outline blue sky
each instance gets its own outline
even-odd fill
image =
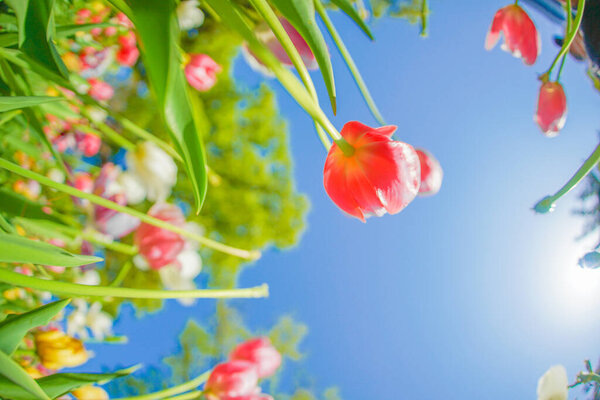
[[[438,196],[418,199],[398,215],[371,219],[365,224],[342,214],[326,196],[321,182],[325,154],[310,120],[275,81],[281,112],[289,120],[297,188],[310,196],[312,206],[308,219],[309,227],[298,247],[286,252],[270,251],[241,277],[240,287],[268,282],[272,293],[268,300],[235,301],[253,327],[269,327],[281,314],[290,313],[311,328],[303,348],[308,354],[305,364],[321,386],[338,385],[344,399],[534,399],[537,380],[550,365],[564,363],[572,380],[586,358],[600,358],[600,272],[579,270],[577,260],[595,242],[595,237],[576,242],[585,222],[571,213],[578,206],[576,190],[559,202],[553,214],[535,216],[530,209],[536,201],[558,189],[590,154],[598,140],[600,99],[584,75],[584,65],[568,61],[563,77],[569,104],[567,124],[558,138],[544,138],[533,121],[538,89],[537,74],[545,72],[557,50],[550,38],[561,31],[534,10],[530,12],[542,35],[542,55],[532,68],[497,48],[487,53],[483,48],[484,38],[495,11],[507,3],[497,1],[453,2],[432,0],[429,39],[419,38],[418,28],[394,19],[379,20],[372,27],[377,40],[372,44],[345,16],[335,14],[334,18],[388,123],[398,125],[397,139],[432,151],[444,167],[444,184]],[[120,364],[155,363],[176,348],[176,336],[190,316],[200,319],[214,306],[209,300],[190,310],[171,301],[162,313],[137,321],[126,313],[117,324],[116,332],[130,335],[129,345],[103,348],[86,369],[109,365],[117,359]],[[330,44],[338,92],[338,115],[332,119],[338,128],[351,119],[376,126],[340,57]],[[237,70],[240,79],[253,83],[258,77],[241,62]]]

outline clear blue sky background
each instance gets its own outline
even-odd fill
[[[537,200],[561,187],[597,144],[600,99],[584,75],[583,66],[569,60],[563,77],[570,108],[566,127],[558,138],[546,139],[532,120],[539,86],[536,76],[547,68],[557,51],[550,38],[561,30],[535,11],[530,12],[542,34],[542,54],[535,66],[529,68],[498,48],[489,53],[483,50],[484,37],[496,10],[507,3],[502,1],[432,1],[429,39],[420,39],[417,28],[399,20],[385,19],[373,24],[376,42],[370,43],[344,15],[333,15],[387,121],[398,126],[397,138],[432,151],[444,166],[444,186],[436,197],[418,199],[398,215],[372,219],[363,224],[342,214],[326,196],[322,184],[323,152],[309,119],[275,81],[282,113],[289,121],[297,187],[309,195],[313,206],[308,217],[309,228],[298,247],[288,252],[269,251],[255,266],[244,271],[240,287],[268,282],[272,291],[269,300],[235,301],[253,327],[269,327],[283,313],[291,313],[311,328],[303,347],[308,354],[305,366],[317,379],[318,386],[339,385],[344,399],[492,399],[534,399],[537,380],[551,364],[563,363],[572,381],[585,358],[597,359],[600,355],[600,271],[581,271],[575,263],[597,238],[576,242],[585,221],[573,215],[579,189],[565,197],[552,215],[534,215],[530,209]],[[89,370],[119,364],[155,363],[175,349],[176,337],[190,315],[201,320],[215,305],[208,301],[190,309],[170,301],[162,313],[138,321],[125,312],[115,330],[130,337],[128,346],[97,347],[98,356],[85,367]],[[339,114],[333,120],[339,128],[349,119],[375,125],[340,57],[330,45],[337,81]],[[250,84],[259,78],[240,61],[236,74]]]

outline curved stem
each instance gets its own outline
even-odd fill
[[[269,5],[266,0],[250,0],[255,9],[259,12],[269,26],[277,39],[284,49],[298,73],[304,85],[318,105],[318,96],[314,84],[306,67],[298,51],[273,10]],[[319,124],[315,120],[315,127],[320,140],[328,151],[332,145],[326,133]]]
[[[200,399],[203,392],[204,391],[194,391],[175,396],[164,399],[165,400],[189,400]]]
[[[94,194],[86,193],[68,185],[55,182],[44,176],[28,170],[21,167],[4,159],[0,158],[0,167],[22,176],[36,181],[43,185],[51,187],[57,190],[76,197],[86,199],[95,204],[104,207],[133,216],[148,224],[171,231],[215,250],[241,258],[252,260],[258,259],[261,255],[259,251],[252,251],[235,248],[186,230],[128,207],[123,206]]]
[[[179,394],[188,391],[196,389],[200,385],[204,383],[208,378],[211,371],[208,371],[189,381],[179,385],[163,390],[143,395],[114,399],[115,400],[156,400]]]
[[[565,38],[571,30],[572,28],[573,19],[572,12],[572,5],[571,0],[566,0],[565,7],[567,19],[566,29],[565,30]],[[562,58],[561,62],[557,76],[557,81],[559,81],[564,67],[567,56],[566,55]]]
[[[534,206],[534,210],[539,213],[545,213],[550,211],[554,208],[554,203],[571,190],[594,168],[594,166],[600,162],[600,143],[594,151],[582,165],[568,182],[553,195],[545,197]]]
[[[585,0],[579,0],[576,17],[574,24],[568,34],[565,38],[562,46],[558,54],[551,65],[547,72],[542,76],[549,76],[559,60],[567,54],[571,45],[578,33],[580,27],[584,12],[585,6]]]
[[[121,288],[105,286],[97,286],[77,284],[37,278],[10,271],[4,268],[0,268],[0,281],[16,286],[51,292],[51,293],[69,296],[86,297],[109,297],[128,298],[161,299],[202,298],[218,299],[231,298],[259,298],[268,296],[268,286],[265,284],[251,288],[233,289],[209,289],[187,290],[162,290],[127,288]]]

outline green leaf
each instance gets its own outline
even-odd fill
[[[7,188],[3,187],[0,190],[0,204],[2,204],[2,212],[14,216],[22,216],[27,218],[44,219],[48,219],[58,221],[58,219],[53,216],[53,211],[49,210],[52,214],[48,214],[42,210],[43,206]]]
[[[27,392],[29,396],[33,395],[38,399],[45,399],[50,400],[47,395],[33,378],[18,364],[2,351],[0,351],[0,375],[19,387],[21,389]]]
[[[45,325],[69,303],[71,299],[66,299],[50,303],[22,314],[15,315],[11,315],[6,319],[0,323],[0,351],[10,355],[17,347],[27,332],[36,327]]]
[[[0,96],[0,112],[4,112],[12,110],[35,106],[45,103],[54,102],[62,100],[62,99],[54,97],[40,96]]]
[[[336,94],[333,71],[330,57],[325,40],[316,22],[314,0],[270,0],[283,15],[295,28],[306,41],[315,56],[323,77],[330,99],[334,115],[336,112]]]
[[[80,387],[96,383],[103,383],[121,377],[128,375],[136,369],[134,368],[124,370],[120,370],[113,373],[59,373],[40,378],[36,380],[45,393],[53,399],[64,395]],[[13,400],[31,400],[31,395],[19,386],[0,376],[0,396]]]
[[[19,236],[0,233],[0,262],[17,263],[28,263],[59,266],[72,267],[90,264],[103,260],[99,257],[83,255],[75,255],[61,248],[42,242],[36,241]]]
[[[357,11],[349,0],[329,0],[339,8],[352,19],[363,31],[372,41],[374,38],[369,28],[366,24],[364,20],[362,19]],[[314,0],[319,1],[321,0]]]
[[[159,104],[166,124],[177,151],[183,158],[188,177],[192,181],[197,213],[201,208],[206,194],[207,186],[206,157],[202,139],[203,134],[208,134],[208,124],[199,109],[196,115],[190,104],[187,83],[182,70],[181,58],[178,46],[179,36],[179,29],[175,14],[175,3],[171,0],[127,0],[127,4],[133,12],[130,16],[137,30],[138,36],[142,44],[142,56],[150,82]],[[120,2],[112,2],[117,8]]]
[[[79,234],[77,239],[74,239],[65,232],[73,229],[74,228],[66,227],[62,224],[45,219],[31,219],[19,217],[13,218],[13,223],[20,226],[25,229],[26,232],[31,235],[45,240],[56,239],[62,240],[64,242],[69,246],[74,245],[81,236]]]
[[[52,9],[54,4],[54,0],[5,0],[11,6],[17,16],[19,31],[19,48],[25,53],[38,60],[43,64],[63,77],[68,77],[68,72],[58,53],[52,41],[54,33],[54,21]]]
[[[56,38],[65,38],[75,34],[78,32],[83,31],[84,32],[89,31],[95,28],[101,28],[113,26],[118,26],[110,23],[93,23],[89,24],[81,24],[65,25],[56,27]],[[12,32],[5,32],[0,34],[0,47],[9,47],[13,46],[18,45],[19,41],[18,33]]]

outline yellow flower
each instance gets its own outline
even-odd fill
[[[108,393],[100,387],[96,386],[84,386],[72,391],[71,394],[78,400],[109,400]]]
[[[40,332],[35,335],[36,351],[41,360],[42,364],[47,368],[57,370],[66,367],[73,367],[78,366],[84,363],[88,360],[89,356],[81,341],[65,334],[61,331],[50,331]]]
[[[25,368],[25,370],[28,374],[30,376],[34,379],[38,379],[43,377],[44,376],[37,368],[29,366],[30,367]]]

